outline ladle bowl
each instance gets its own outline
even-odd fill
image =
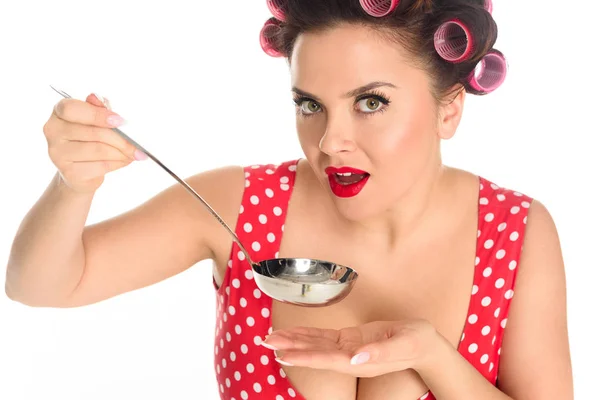
[[[252,261],[248,252],[234,232],[207,202],[188,184],[169,169],[153,155],[143,147],[118,128],[111,129],[145,154],[175,179],[191,194],[201,202],[229,233],[240,248],[252,268],[254,280],[261,291],[273,299],[285,303],[308,307],[321,307],[334,304],[342,300],[349,294],[358,278],[358,274],[351,268],[330,262],[306,258],[281,258],[269,259],[258,262]],[[55,88],[50,85],[51,88],[65,98],[72,98],[65,92]]]

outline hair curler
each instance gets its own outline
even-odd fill
[[[383,17],[393,12],[399,4],[401,0],[360,0],[360,3],[364,11],[368,14],[374,17]]]
[[[274,17],[280,21],[284,22],[285,20],[285,6],[286,0],[267,0],[267,6],[269,10]]]
[[[484,56],[469,75],[467,78],[469,85],[475,90],[487,94],[497,89],[505,80],[507,73],[507,64],[504,55],[498,50],[492,49]]]
[[[264,24],[260,31],[260,35],[259,35],[261,47],[266,54],[273,57],[282,57],[283,55],[281,52],[274,48],[274,38],[281,28],[281,21],[274,17],[270,17]]]
[[[437,52],[443,59],[452,63],[459,63],[468,59],[472,54],[474,50],[474,45],[472,36],[468,28],[459,20],[453,19],[442,24],[436,31],[434,35],[434,46]]]

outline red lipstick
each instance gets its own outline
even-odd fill
[[[359,194],[366,184],[370,176],[370,174],[365,171],[349,167],[326,167],[325,172],[328,176],[329,183],[332,191],[337,197],[346,198],[353,197]]]

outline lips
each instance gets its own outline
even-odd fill
[[[366,184],[370,176],[368,172],[356,168],[348,167],[328,167],[324,170],[328,176],[329,183],[332,191],[336,196],[344,198],[352,197],[359,194]]]

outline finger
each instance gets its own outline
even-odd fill
[[[288,329],[275,331],[270,335],[290,335],[299,334],[312,337],[319,338],[325,338],[335,342],[339,341],[340,334],[340,330],[330,329],[326,329],[311,327],[295,327]]]
[[[388,339],[383,339],[360,347],[353,353],[353,364],[376,363],[389,363],[406,361],[416,359],[418,355],[419,343],[413,335],[396,335]]]
[[[86,98],[86,102],[87,102],[96,106],[100,107],[104,107],[110,110],[111,108],[110,103],[108,99],[96,93],[92,93]]]
[[[265,347],[277,350],[289,350],[293,349],[304,350],[336,350],[339,348],[337,342],[321,337],[317,337],[298,334],[291,334],[289,333],[285,335],[270,335],[263,343]]]
[[[136,147],[120,135],[109,128],[104,128],[93,126],[69,123],[64,126],[61,137],[64,139],[72,141],[93,142],[102,142],[118,149],[127,157],[131,158],[135,158],[135,153]]]
[[[94,161],[133,161],[133,158],[125,155],[117,148],[101,142],[66,141],[59,145],[61,150],[55,150],[61,152],[61,158],[69,162]]]
[[[351,357],[351,353],[335,350],[314,350],[287,350],[284,352],[277,352],[276,361],[286,365],[308,367],[318,369],[324,369],[342,371],[347,371],[351,366],[350,361]]]
[[[122,125],[125,121],[118,114],[104,107],[100,107],[87,102],[71,98],[63,98],[54,107],[54,114],[60,119],[67,121],[85,125],[91,125],[109,128]]]
[[[104,160],[100,161],[91,161],[75,162],[66,167],[62,173],[66,180],[70,181],[73,176],[76,175],[78,180],[83,182],[92,180],[105,175],[111,172],[124,167],[131,163],[131,161],[117,161]]]

